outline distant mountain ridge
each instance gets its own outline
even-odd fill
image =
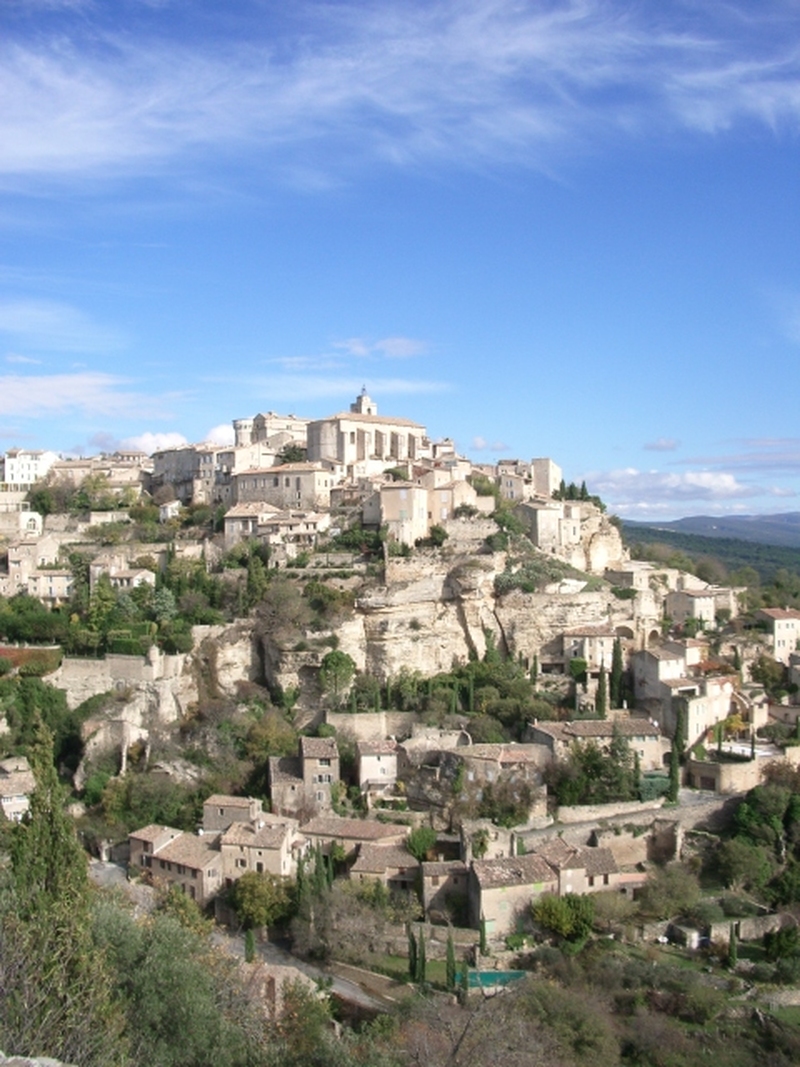
[[[765,515],[710,516],[692,516],[667,522],[638,522],[624,519],[624,525],[629,534],[635,536],[638,530],[652,532],[661,531],[696,535],[714,539],[726,538],[796,549],[800,549],[800,511],[779,514]]]

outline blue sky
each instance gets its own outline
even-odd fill
[[[0,14],[0,451],[18,445],[88,453],[127,442],[150,448],[182,440],[222,439],[232,419],[270,409],[317,417],[344,409],[364,383],[382,412],[416,419],[478,461],[549,455],[629,518],[800,510],[800,257],[800,8],[795,0],[396,0],[314,3],[296,0],[4,0]]]

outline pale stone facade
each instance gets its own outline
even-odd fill
[[[308,459],[313,462],[332,461],[344,467],[349,478],[377,473],[404,460],[414,460],[430,454],[431,448],[424,426],[407,419],[382,416],[377,415],[377,407],[363,391],[347,413],[340,413],[325,419],[310,422],[308,428]]]
[[[28,489],[40,480],[44,479],[50,469],[59,459],[58,455],[54,452],[46,450],[29,450],[18,448],[8,449],[2,460],[2,470],[0,470],[0,481],[12,489]]]
[[[285,464],[258,470],[247,471],[233,476],[232,481],[233,490],[232,494],[235,505],[250,502],[266,503],[280,509],[317,510],[330,508],[330,493],[335,481],[334,473],[322,464],[304,462],[296,464]]]
[[[788,666],[791,654],[798,650],[798,641],[800,641],[800,611],[789,609],[768,608],[759,610],[756,614],[757,619],[766,623],[771,638],[772,650],[772,655],[774,659]]]
[[[35,779],[26,756],[11,756],[0,761],[0,809],[8,821],[19,822],[29,809],[29,798],[35,787]]]

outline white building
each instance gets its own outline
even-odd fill
[[[2,461],[2,470],[0,474],[0,481],[13,489],[27,489],[45,477],[53,465],[59,458],[57,454],[51,451],[16,449],[7,450]]]

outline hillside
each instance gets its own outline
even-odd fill
[[[683,531],[670,524],[655,526],[639,523],[623,522],[623,537],[634,558],[653,558],[651,549],[646,546],[662,545],[675,550],[675,554],[684,554],[694,559],[701,557],[712,557],[720,561],[730,573],[749,566],[756,570],[762,583],[771,583],[780,569],[800,574],[800,548],[760,542],[742,537],[708,536]]]
[[[632,537],[635,531],[642,530],[697,535],[711,539],[730,539],[795,549],[800,549],[800,511],[780,514],[768,515],[707,516],[691,516],[668,522],[646,523],[625,520],[625,526],[630,529]]]

